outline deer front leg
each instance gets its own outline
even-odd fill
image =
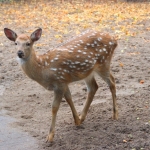
[[[64,93],[65,98],[69,105],[72,111],[72,112],[74,119],[76,125],[80,125],[80,120],[74,105],[72,99],[70,91],[68,87],[68,85],[65,93],[65,95]]]
[[[55,90],[54,93],[54,100],[52,104],[52,117],[51,124],[48,136],[47,137],[46,143],[47,141],[52,142],[53,140],[55,129],[56,117],[58,109],[59,109],[60,103],[62,99],[64,92],[61,90]]]
[[[91,77],[89,77],[85,79],[85,82],[87,86],[88,95],[87,96],[86,102],[82,111],[80,118],[81,123],[84,121],[87,114],[89,108],[92,102],[94,96],[98,88],[98,86],[93,76]]]

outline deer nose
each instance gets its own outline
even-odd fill
[[[17,53],[19,58],[22,58],[24,55],[23,51],[19,50]]]

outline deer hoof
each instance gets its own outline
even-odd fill
[[[80,125],[84,120],[85,119],[81,116],[79,116],[80,121]]]
[[[46,139],[46,142],[53,142],[53,140],[54,134],[49,134]]]
[[[115,120],[118,120],[118,113],[114,114],[112,118]]]
[[[81,120],[79,118],[75,120],[75,125],[77,125],[77,126],[81,124]]]

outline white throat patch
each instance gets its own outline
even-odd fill
[[[16,58],[19,64],[22,65],[26,62],[26,60],[22,58],[16,57],[18,58]]]

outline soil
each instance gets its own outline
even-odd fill
[[[56,132],[53,143],[46,143],[45,140],[50,127],[51,115],[51,106],[53,99],[53,93],[46,90],[37,83],[28,78],[21,70],[16,60],[16,53],[14,43],[9,41],[5,36],[1,36],[0,41],[4,44],[0,48],[0,86],[5,89],[4,93],[0,97],[0,110],[4,109],[7,110],[7,114],[17,119],[17,120],[12,126],[16,128],[19,128],[26,132],[30,133],[39,143],[39,150],[47,150],[51,149],[58,150],[128,150],[142,150],[140,149],[150,150],[150,51],[150,31],[144,30],[144,29],[148,27],[148,22],[143,27],[143,32],[134,37],[131,36],[121,40],[118,40],[118,46],[115,51],[111,66],[112,73],[114,74],[116,80],[117,98],[119,113],[119,120],[112,120],[112,98],[108,87],[102,79],[96,76],[96,78],[99,88],[95,96],[85,121],[79,126],[75,126],[71,112],[69,107],[65,100],[62,101],[57,117],[56,128]],[[83,81],[81,81],[70,84],[70,88],[75,106],[80,115],[86,98],[86,88]],[[49,47],[44,46],[43,49],[36,47],[35,49],[39,52],[45,52]],[[49,33],[48,32],[46,36],[41,38],[42,42],[46,39]],[[50,43],[54,46],[57,43]],[[51,32],[50,36],[55,33]],[[69,38],[72,35],[68,35]]]

